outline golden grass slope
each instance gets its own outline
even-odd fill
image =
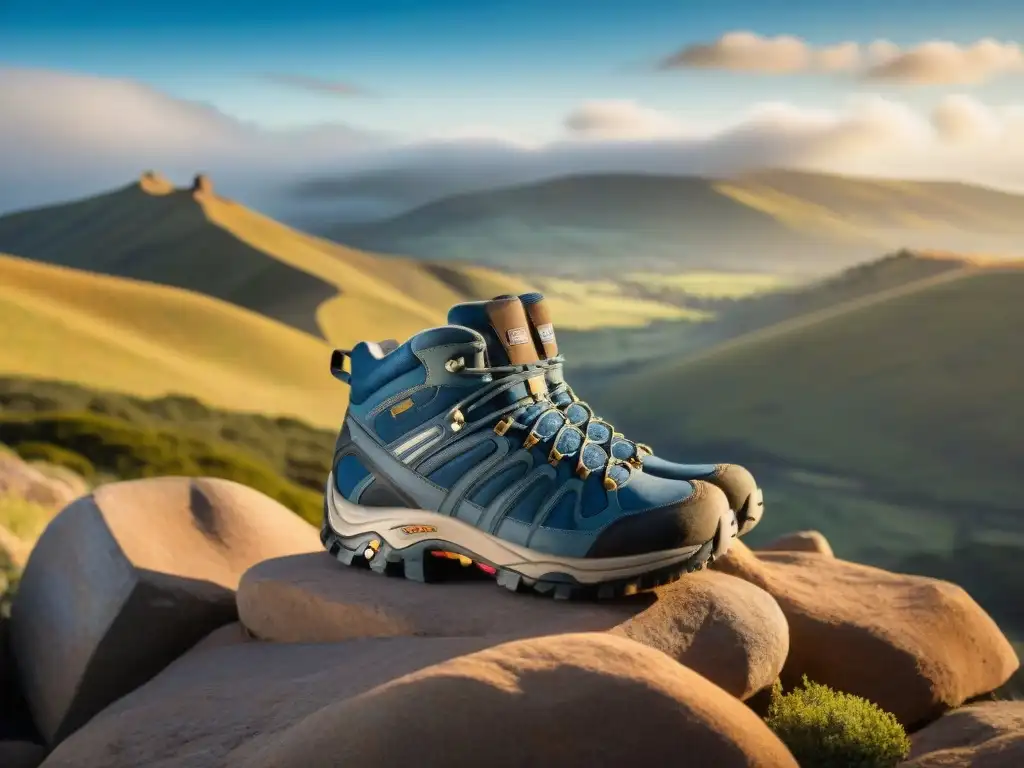
[[[11,256],[0,256],[0,327],[4,331],[0,349],[0,373],[73,381],[88,386],[150,397],[170,393],[190,394],[218,407],[297,416],[319,426],[334,427],[340,419],[347,401],[347,390],[328,374],[329,346],[321,340],[231,304],[185,290],[36,263]]]
[[[1019,393],[1024,370],[1018,334],[1024,320],[1024,265],[1019,262],[994,266],[970,266],[743,336],[695,357],[641,370],[617,380],[597,401],[632,437],[652,443],[662,456],[685,460],[739,460],[737,454],[795,468],[806,467],[857,480],[877,490],[969,509],[984,508],[1019,509],[1024,448],[1017,425],[1024,423],[1024,402]],[[692,456],[696,446],[734,453],[726,456]]]
[[[750,208],[764,212],[795,230],[829,235],[839,240],[886,242],[893,231],[914,231],[935,237],[939,243],[942,238],[967,232],[983,233],[994,238],[1024,234],[1024,197],[993,189],[959,183],[871,179],[781,170],[754,173],[714,183],[715,190]]]
[[[404,340],[421,329],[443,323],[450,306],[463,301],[488,299],[500,294],[518,294],[538,289],[536,281],[476,265],[432,262],[371,254],[300,232],[238,204],[217,196],[196,196],[209,220],[251,247],[337,287],[340,293],[319,306],[316,317],[327,339],[340,346],[368,338]],[[567,291],[555,285],[545,286],[554,309],[561,312],[564,328],[582,329],[612,325],[638,325],[657,319],[689,319],[688,311],[659,302],[625,297],[611,297],[599,290]],[[377,335],[368,335],[364,328],[372,328]]]
[[[451,304],[536,289],[529,280],[484,267],[434,263],[369,254],[299,232],[213,192],[212,187],[195,190],[178,189],[156,173],[146,172],[138,182],[106,194],[74,202],[0,217],[0,250],[34,260],[191,290],[221,299],[270,317],[341,347],[350,347],[362,340],[405,339],[421,329],[442,324]],[[655,301],[625,299],[628,311],[609,313],[607,296],[579,297],[556,294],[552,298],[566,316],[564,327],[643,323],[655,318],[685,316],[683,311]]]

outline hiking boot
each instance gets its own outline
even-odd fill
[[[713,484],[656,478],[611,455],[574,425],[546,397],[545,372],[532,340],[524,307],[518,297],[461,305],[450,312],[452,325],[419,332],[404,344],[360,342],[351,352],[335,350],[331,373],[352,388],[326,491],[322,541],[332,554],[346,564],[366,562],[376,571],[398,570],[414,580],[427,581],[431,554],[476,565],[513,591],[523,586],[559,597],[615,597],[670,581],[725,553],[736,534],[736,520],[723,493]]]
[[[579,399],[563,377],[563,357],[559,356],[550,310],[541,293],[529,293],[519,296],[527,314],[530,331],[538,354],[544,361],[550,400],[568,416],[570,423],[586,431],[592,440],[600,445],[618,459],[626,461],[645,474],[660,478],[684,481],[703,481],[713,484],[723,491],[737,517],[740,535],[746,534],[756,526],[763,513],[763,494],[751,473],[743,467],[735,464],[679,464],[653,455],[653,450],[646,444],[633,442],[614,430],[612,426],[595,415],[593,409],[585,402]]]

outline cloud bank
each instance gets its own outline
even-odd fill
[[[134,81],[52,71],[0,67],[0,211],[93,192],[124,183],[145,168],[156,167],[172,176],[188,178],[194,171],[203,170],[236,179],[239,185],[281,175],[311,173],[323,163],[331,165],[384,139],[344,124],[322,125],[291,131],[268,131],[226,115],[209,105],[177,99]]]
[[[211,173],[220,191],[275,215],[315,208],[318,201],[336,217],[385,215],[447,194],[574,173],[623,172],[723,175],[774,167],[914,178],[950,178],[1024,188],[1024,111],[1020,107],[987,105],[967,95],[947,96],[926,115],[897,102],[872,96],[853,98],[842,109],[813,111],[778,102],[758,105],[731,121],[711,128],[689,124],[684,115],[669,115],[629,101],[586,101],[563,118],[563,138],[544,143],[517,141],[474,129],[431,140],[405,136],[382,136],[344,125],[322,125],[299,130],[269,131],[235,119],[211,107],[176,99],[134,82],[34,70],[0,69],[0,207],[0,211],[58,201],[124,184],[151,167],[183,183],[196,171]]]
[[[640,139],[674,135],[680,132],[681,127],[678,121],[658,111],[644,107],[632,101],[625,100],[588,101],[575,109],[565,118],[564,125],[572,133],[586,138],[607,139]]]
[[[866,45],[851,41],[818,48],[799,38],[791,36],[764,37],[748,31],[737,31],[725,34],[716,40],[688,46],[659,62],[660,69],[713,69],[774,75],[814,72],[846,72],[868,81],[888,81],[919,85],[976,85],[1007,74],[1024,74],[1024,51],[1017,43],[983,39],[965,46],[945,41],[929,41],[904,49],[886,40],[877,40]]]

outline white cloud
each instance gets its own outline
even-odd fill
[[[121,185],[150,167],[182,182],[198,169],[210,173],[223,192],[276,215],[285,201],[295,210],[314,208],[330,189],[330,214],[343,218],[346,210],[391,212],[448,194],[572,173],[625,172],[724,175],[773,166],[872,175],[959,179],[1024,188],[1024,108],[989,106],[964,96],[946,97],[928,115],[881,97],[858,97],[839,110],[810,110],[782,103],[757,105],[728,123],[695,129],[680,115],[663,114],[631,102],[588,102],[569,112],[563,122],[571,131],[565,139],[546,143],[526,143],[487,127],[418,139],[371,136],[346,126],[321,126],[299,131],[264,131],[205,106],[179,100],[135,83],[79,75],[0,69],[0,206],[0,210],[60,200]],[[325,178],[330,182],[306,186],[307,197],[295,195],[294,184]]]
[[[172,174],[189,174],[199,169],[231,173],[242,179],[267,173],[312,170],[317,158],[330,163],[372,143],[374,138],[345,125],[324,125],[296,131],[265,131],[231,117],[210,106],[177,99],[134,81],[52,71],[0,67],[0,185],[0,211],[22,199],[29,203],[48,196],[45,191],[59,178],[68,196],[94,190],[97,183],[107,185],[120,184],[146,167],[157,166]]]
[[[625,100],[588,101],[575,109],[565,118],[564,125],[572,133],[585,138],[598,139],[643,139],[681,134],[682,127],[678,121],[663,113],[642,106],[633,101]]]
[[[1002,75],[1013,73],[1024,73],[1024,53],[1018,44],[1010,42],[1004,43],[990,39],[984,39],[964,47],[947,41],[930,41],[904,51],[893,50],[879,62],[868,68],[866,75],[869,79],[889,80],[926,85],[930,84],[967,85],[982,83]]]
[[[1004,121],[991,109],[971,97],[964,95],[949,95],[940,101],[933,110],[931,120],[940,139],[952,144],[967,144],[979,141],[995,141],[1002,135],[1006,127]]]
[[[843,72],[856,73],[865,79],[890,81],[921,85],[946,84],[978,84],[1006,74],[1024,73],[1024,52],[1018,44],[985,38],[966,46],[946,41],[929,41],[904,49],[887,40],[877,40],[864,45],[850,41],[823,47],[816,47],[799,38],[791,36],[763,37],[751,32],[729,32],[714,41],[689,45],[660,63],[662,69],[698,68],[726,70],[778,75],[805,72]]]
[[[745,31],[728,32],[715,41],[690,45],[663,61],[661,66],[666,69],[691,67],[777,74],[797,72],[811,68],[811,50],[801,39],[790,36],[764,37]]]

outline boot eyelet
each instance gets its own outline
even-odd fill
[[[449,359],[445,364],[445,368],[448,372],[457,373],[465,368],[465,359],[461,357]]]
[[[463,427],[465,423],[465,418],[461,411],[456,410],[451,417],[450,429],[454,432],[460,431]]]
[[[561,459],[562,459],[566,456],[556,448],[558,447],[553,447],[549,453],[548,459],[549,463],[553,466],[557,466]]]

